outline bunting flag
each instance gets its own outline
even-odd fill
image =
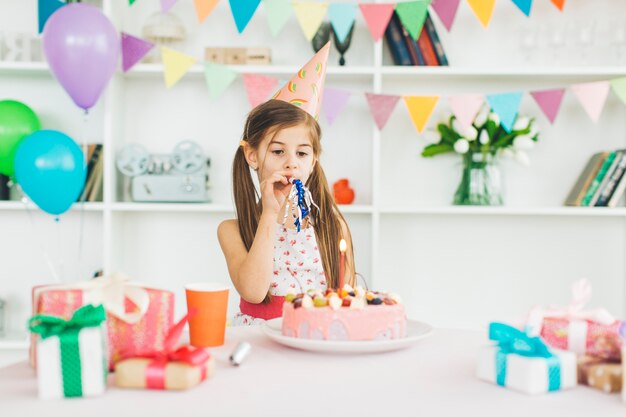
[[[249,102],[253,108],[262,103],[265,102],[268,97],[274,90],[278,83],[278,79],[262,75],[245,73],[243,75],[244,82]]]
[[[212,99],[216,99],[220,97],[226,89],[230,86],[237,76],[237,72],[224,65],[216,65],[205,61],[204,66],[205,78],[208,90]]]
[[[522,96],[522,92],[513,92],[509,93],[505,93],[488,95],[486,97],[491,108],[500,118],[500,122],[505,131],[510,132],[517,116]]]
[[[452,96],[447,99],[453,113],[462,127],[469,128],[474,120],[484,101],[484,97],[481,95],[461,95],[457,96]]]
[[[495,0],[467,0],[467,2],[476,16],[483,26],[485,28],[487,28],[490,22],[493,12],[495,4]]]
[[[197,16],[199,23],[205,22],[204,21],[213,10],[219,0],[194,0],[194,4]]]
[[[621,101],[625,104],[626,104],[626,77],[622,77],[622,78],[615,79],[610,82],[612,88],[614,92]]]
[[[433,9],[439,17],[439,18],[448,32],[451,30],[457,11],[459,6],[460,0],[433,0],[431,4]]]
[[[340,43],[344,42],[351,28],[355,21],[357,5],[356,4],[344,3],[332,3],[329,7],[328,12],[331,24]]]
[[[431,0],[416,0],[418,1],[404,2],[397,3],[395,9],[401,22],[414,40],[417,40],[421,32]]]
[[[372,115],[379,130],[383,129],[401,96],[367,93],[365,93],[369,108]]]
[[[38,33],[42,33],[44,28],[45,24],[50,16],[60,8],[66,5],[64,2],[57,0],[38,0]]]
[[[532,0],[512,0],[512,1],[526,16],[530,16],[530,13],[532,5]]]
[[[135,0],[129,0],[129,5],[132,6],[135,2]]]
[[[234,20],[239,33],[242,33],[248,24],[255,12],[258,7],[260,0],[229,0],[229,2]]]
[[[324,17],[325,17],[328,7],[328,3],[317,3],[311,2],[293,1],[293,8],[298,21],[307,40],[311,41],[321,24]]]
[[[275,37],[279,34],[289,19],[293,11],[291,4],[291,0],[264,0],[263,3],[266,11],[268,24],[269,24],[272,35]]]
[[[168,89],[169,88],[176,84],[196,62],[196,58],[166,47],[161,47],[162,57],[164,68],[164,73],[165,83]]]
[[[552,3],[561,11],[563,11],[564,3],[565,5],[565,0],[551,0]]]
[[[584,83],[573,85],[570,87],[572,91],[578,99],[586,112],[594,123],[597,123],[607,98],[610,86],[609,81],[600,81],[596,82]]]
[[[358,4],[374,41],[379,41],[382,37],[394,12],[395,4],[381,4],[370,3],[366,4]]]
[[[154,47],[154,43],[135,37],[126,33],[122,32],[121,35],[122,59],[122,67],[124,72],[126,72],[138,62]]]
[[[404,96],[403,98],[412,120],[419,133],[421,133],[423,130],[438,101],[439,97],[437,96]]]
[[[547,118],[548,118],[551,124],[553,124],[556,117],[560,108],[565,91],[564,89],[552,89],[550,90],[534,91],[530,93]]]
[[[338,115],[345,107],[351,95],[349,91],[339,89],[329,88],[325,88],[324,91],[322,106],[324,110],[329,125],[333,125],[334,121]]]
[[[175,4],[178,1],[176,0],[160,0],[161,5],[161,9],[163,13],[167,13]]]

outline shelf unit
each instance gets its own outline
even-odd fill
[[[615,288],[624,289],[626,265],[620,252],[626,245],[626,208],[607,209],[560,207],[559,193],[564,193],[588,155],[602,148],[623,147],[626,134],[622,121],[626,111],[614,102],[608,104],[604,121],[610,127],[592,126],[570,96],[556,124],[580,119],[581,128],[550,127],[544,118],[545,133],[533,172],[505,164],[514,193],[510,205],[502,207],[449,207],[459,169],[451,158],[429,161],[418,156],[425,142],[412,125],[401,101],[382,133],[374,127],[361,92],[403,94],[442,91],[442,96],[469,91],[486,93],[504,89],[545,87],[626,76],[626,67],[604,66],[544,66],[494,65],[495,53],[485,62],[477,62],[454,46],[455,31],[467,30],[468,36],[482,36],[470,11],[460,8],[453,32],[449,34],[435,21],[451,61],[460,65],[451,67],[396,67],[389,65],[388,52],[382,42],[372,43],[363,21],[357,18],[354,42],[364,47],[349,49],[346,68],[334,65],[337,57],[333,49],[327,75],[327,85],[354,91],[346,112],[331,126],[322,118],[327,173],[330,180],[348,176],[357,190],[357,204],[341,207],[353,231],[358,265],[371,287],[398,290],[406,300],[410,315],[442,326],[479,327],[491,313],[511,316],[534,303],[567,302],[568,285],[579,270],[608,275],[605,280],[596,279],[598,299],[622,314],[626,301]],[[75,204],[67,215],[74,222],[84,221],[98,231],[96,242],[87,249],[107,272],[119,270],[176,290],[179,310],[183,308],[182,285],[192,279],[218,279],[228,283],[226,267],[214,231],[220,221],[233,216],[229,177],[230,163],[248,107],[243,87],[238,80],[218,102],[210,102],[205,91],[203,66],[197,63],[171,91],[163,87],[161,64],[139,64],[127,73],[117,72],[92,118],[105,150],[104,203]],[[124,144],[137,141],[160,153],[172,148],[176,137],[210,137],[215,132],[225,140],[199,140],[216,162],[212,168],[213,202],[205,204],[149,204],[126,201],[122,192],[123,180],[116,172],[112,155]],[[310,55],[304,40],[271,39],[256,17],[241,36],[232,28],[213,28],[209,23],[198,25],[190,5],[182,1],[172,9],[197,32],[190,34],[190,46],[200,58],[198,39],[212,39],[216,46],[255,44],[257,38],[272,43],[277,63],[271,66],[232,66],[233,70],[289,78]],[[38,83],[61,95],[46,63],[0,63],[0,89],[6,83]],[[129,8],[127,2],[104,0],[103,9],[120,30],[139,35],[141,21],[155,8],[142,1]],[[533,295],[540,282],[553,273],[537,271],[537,278],[522,289],[521,274],[530,273],[522,262],[507,258],[506,245],[527,256],[535,256],[553,272],[559,263],[571,263],[540,296]],[[496,290],[506,294],[503,300],[493,301],[455,322],[454,312],[446,311],[439,304],[455,305],[457,311],[472,307],[467,295],[495,297]],[[79,137],[81,129],[68,98],[55,114],[49,104],[47,119],[61,131],[65,120],[76,124],[73,130]],[[25,222],[22,202],[0,202],[0,224]],[[508,259],[516,270],[506,279],[498,279],[507,266],[491,258],[489,265],[480,264],[480,247],[488,247],[496,241],[495,256]],[[23,289],[12,283],[11,298],[20,310],[12,313],[13,323],[23,321],[28,312]],[[563,172],[553,186],[540,180],[553,171],[547,162],[551,155],[563,155],[559,167]],[[522,22],[513,5],[497,5],[493,25],[500,19]],[[565,152],[553,145],[557,137],[575,136],[572,147]],[[581,141],[581,136],[614,133],[607,141],[592,144]],[[219,3],[210,19],[229,18],[228,5]],[[429,125],[448,112],[443,97]],[[461,254],[455,262],[441,256],[443,247]],[[552,246],[568,248],[573,256],[555,250],[554,260],[546,256]],[[523,234],[530,230],[542,238],[535,240],[531,236],[515,239],[512,231]],[[572,243],[576,239],[567,234],[572,229],[580,229],[580,248]],[[294,17],[285,28],[287,34],[299,30]],[[523,108],[541,119],[538,109],[527,104]],[[609,249],[593,249],[593,241],[603,241]],[[587,255],[594,267],[586,267],[578,261]],[[584,13],[584,6],[571,4],[574,12]],[[511,291],[518,291],[520,299],[509,300]],[[215,125],[209,126],[199,120],[203,115]],[[0,349],[16,346],[0,341]],[[547,14],[549,5],[535,6]],[[30,91],[23,100],[36,100]],[[469,241],[467,235],[484,233]],[[461,265],[479,262],[466,270]],[[358,159],[344,157],[358,152]],[[484,277],[476,271],[486,269]]]

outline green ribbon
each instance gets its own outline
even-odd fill
[[[29,328],[31,332],[38,334],[44,339],[55,336],[59,337],[64,397],[82,397],[82,377],[79,347],[79,334],[82,329],[89,327],[99,327],[106,317],[103,305],[95,306],[89,304],[77,310],[68,321],[58,317],[45,315],[35,315],[29,321]]]

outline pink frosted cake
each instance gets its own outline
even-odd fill
[[[404,307],[397,296],[390,294],[366,291],[360,288],[353,289],[347,286],[339,293],[328,290],[325,294],[321,292],[310,292],[306,294],[287,294],[283,308],[282,334],[286,336],[310,339],[339,341],[343,340],[358,341],[398,339],[406,336],[406,315]]]

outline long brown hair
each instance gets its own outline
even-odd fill
[[[246,121],[242,138],[251,147],[256,150],[267,135],[274,135],[282,129],[303,124],[309,128],[311,144],[316,162],[306,184],[312,195],[313,200],[319,208],[312,207],[311,214],[313,227],[315,232],[327,284],[329,288],[337,288],[339,279],[340,261],[339,238],[351,239],[349,230],[346,225],[347,236],[343,236],[342,223],[348,225],[339,210],[330,191],[325,174],[319,162],[321,151],[321,130],[317,121],[306,112],[289,103],[278,100],[270,100],[252,109]],[[252,175],[241,145],[235,155],[233,165],[233,178],[234,198],[240,235],[248,252],[252,245],[262,210],[261,200],[253,182]],[[354,258],[352,248],[346,259],[351,264],[346,266],[346,270],[355,271],[353,263]],[[346,282],[353,284],[356,276],[347,277]],[[263,303],[270,302],[269,291]]]

